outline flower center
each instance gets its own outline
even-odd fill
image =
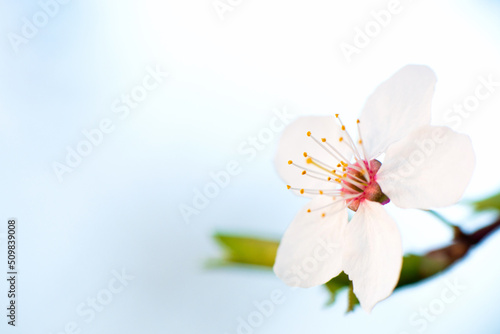
[[[337,113],[336,117],[339,122],[344,135],[338,138],[337,145],[333,145],[328,142],[326,138],[316,138],[310,131],[306,134],[328,154],[326,159],[311,156],[306,152],[303,153],[307,167],[297,164],[291,160],[287,163],[300,169],[302,175],[326,182],[324,189],[304,189],[294,188],[289,185],[286,188],[298,191],[302,194],[306,193],[332,196],[333,200],[332,204],[338,200],[345,200],[348,207],[353,211],[357,211],[361,203],[365,200],[373,201],[383,204],[387,204],[390,200],[382,191],[377,182],[377,173],[382,164],[377,160],[369,160],[365,152],[362,139],[359,125],[360,121],[357,121],[359,138],[357,144],[352,138],[347,131]],[[352,162],[341,153],[346,148],[354,158]],[[325,207],[308,209],[309,212],[321,210]],[[345,145],[341,151],[339,145]],[[335,161],[332,165],[331,161],[332,156]],[[321,213],[323,218],[326,213]]]
[[[369,162],[365,160],[349,165],[346,169],[346,176],[341,181],[341,192],[347,197],[346,202],[348,206],[351,210],[356,211],[363,200],[368,200],[380,203],[384,205],[389,203],[390,199],[384,194],[376,181],[376,175],[382,164],[377,160],[374,159]],[[362,163],[366,168],[360,168]]]

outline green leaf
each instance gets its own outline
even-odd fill
[[[352,281],[349,286],[348,295],[348,307],[346,313],[349,313],[353,311],[358,304],[359,306],[359,301],[353,291],[353,286]]]
[[[445,269],[449,266],[449,262],[440,261],[424,255],[407,254],[403,258],[403,264],[401,273],[399,281],[396,289],[400,288],[404,286],[412,284],[417,283],[436,274],[437,274]]]
[[[494,195],[484,199],[477,201],[470,202],[476,211],[494,210],[499,211],[500,211],[500,193]]]
[[[242,264],[263,266],[273,268],[279,241],[268,240],[264,239],[220,233],[216,233],[214,236],[215,240],[226,250],[223,264],[227,265]]]
[[[330,305],[334,303],[337,295],[338,293],[339,292],[345,288],[350,286],[351,282],[348,277],[343,271],[342,273],[341,273],[337,276],[333,278],[325,284],[325,287],[329,290],[330,294],[330,299],[327,303],[327,305]]]

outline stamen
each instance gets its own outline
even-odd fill
[[[329,182],[331,179],[331,177],[328,177],[326,180],[324,177],[320,177],[307,173],[306,176],[320,180],[325,182]]]
[[[306,161],[307,163],[312,164],[322,169],[324,169],[319,166],[316,165],[318,164],[323,166],[321,167],[323,167],[329,171],[335,169],[335,168],[314,157],[308,155],[308,159]]]
[[[346,189],[351,191],[356,194],[355,195],[354,197],[358,197],[362,191],[360,191],[360,188],[356,189],[353,188],[351,183],[343,182],[342,184],[344,189]],[[346,197],[345,199],[347,199]]]
[[[351,136],[350,135],[346,130],[346,128],[341,119],[337,115],[339,114],[336,114],[336,116],[341,126],[341,128],[346,134],[347,138],[349,142],[349,145],[353,151],[354,154],[357,161],[359,157],[359,159],[362,160],[362,158]]]
[[[335,152],[339,155],[340,159],[337,157],[335,157],[339,160],[344,160],[349,161],[349,159],[348,159],[337,150],[337,149],[327,142],[326,141],[326,145]]]
[[[362,190],[363,191],[365,187],[366,189],[367,184],[365,183],[359,182],[353,179],[354,178],[349,178],[349,181],[343,180],[343,184],[347,184],[346,183],[355,185],[356,186]]]
[[[346,132],[349,143],[350,148],[353,150],[355,157],[356,161],[361,164],[364,171],[365,171],[368,176],[367,176],[369,181],[370,179],[367,167],[364,163],[367,157],[366,152],[363,145],[362,144],[362,140],[360,132],[360,125],[359,127],[360,122],[358,118],[357,123],[358,133],[360,138],[360,142],[359,143],[362,148],[363,152],[363,157],[359,152],[355,143],[350,135],[346,130]],[[345,127],[342,122],[340,118],[341,117],[337,117],[339,121],[342,126],[342,130],[344,130],[345,132]],[[360,163],[363,162],[362,164]]]
[[[364,169],[353,164],[352,165],[348,167],[351,169],[353,169],[357,171],[363,175],[364,175],[365,171]]]
[[[336,159],[339,160],[341,159],[332,152],[325,147],[325,145],[316,138],[314,136],[310,135],[311,138],[320,146],[332,156]],[[340,153],[327,142],[325,142],[327,146],[331,148],[334,152],[340,155]],[[342,155],[341,158],[343,158]]]
[[[317,195],[320,190],[318,189],[312,189],[296,188],[292,187],[288,189],[290,189],[295,191],[299,191],[302,194],[306,193],[308,194]],[[334,195],[341,195],[341,189],[335,189],[337,190],[323,191],[323,194]]]
[[[358,118],[357,123],[357,127],[359,139],[359,143],[362,149],[364,157],[364,160],[367,160],[368,158],[365,148],[363,144],[363,139],[361,134],[360,125],[360,121]]]
[[[337,178],[342,178],[343,176],[339,174],[334,171],[333,171],[332,175],[333,173],[333,175],[339,177]]]
[[[321,211],[325,209],[326,208],[327,208],[332,205],[336,203],[335,202],[339,201],[338,200],[334,200],[333,202],[323,206],[317,208],[311,209],[309,210],[314,211]]]
[[[350,174],[349,173],[347,177],[350,179],[355,180],[356,180],[362,184],[367,185],[368,185],[368,183],[366,179],[362,179],[354,175]]]
[[[327,208],[337,203],[338,201],[343,200],[344,200],[344,198],[340,198],[332,197],[333,201],[332,202],[328,204],[317,208],[310,209],[309,208],[307,212],[318,211],[322,211]],[[332,215],[344,209],[342,206],[339,210],[336,211],[331,213]],[[322,217],[326,216],[326,214],[324,211],[322,214]],[[349,198],[350,200],[350,195]]]
[[[298,168],[298,169],[302,170],[302,175],[307,174],[303,172],[306,171],[308,171],[307,172],[320,175],[326,178],[327,177],[332,174],[330,170],[325,169],[326,172],[328,172],[328,174],[322,173],[323,172],[313,170],[300,165],[295,163],[292,163],[293,166]],[[308,173],[307,175],[309,175]]]

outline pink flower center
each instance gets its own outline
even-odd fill
[[[341,190],[343,195],[348,198],[346,202],[348,206],[351,210],[356,211],[364,200],[367,200],[380,203],[384,205],[389,203],[390,199],[383,193],[377,181],[377,173],[381,166],[381,163],[377,160],[374,159],[369,162],[365,160],[351,164],[346,167],[346,173],[341,182]],[[368,172],[368,178],[366,175]]]

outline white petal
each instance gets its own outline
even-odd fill
[[[431,117],[431,105],[436,79],[434,72],[429,67],[418,65],[409,65],[404,67],[386,81],[380,85],[368,99],[361,114],[360,122],[361,133],[367,154],[372,159],[386,150],[390,144],[401,139],[412,130],[423,125],[429,125]]]
[[[335,147],[346,159],[350,159],[352,154],[345,142],[338,142],[342,131],[338,124],[334,115],[331,116],[321,116],[301,117],[289,125],[284,131],[281,138],[275,160],[275,164],[279,174],[285,181],[289,185],[294,188],[316,189],[320,190],[329,189],[334,189],[336,184],[326,181],[328,175],[323,171],[310,164],[306,164],[306,157],[303,155],[305,151],[311,156],[334,168],[340,161],[314,141],[312,137],[306,136],[309,130],[316,139],[326,138],[329,144]],[[313,175],[320,176],[317,174],[309,173],[302,175],[303,170],[287,163],[290,160],[303,167],[318,171],[325,175],[322,181],[308,176]],[[312,197],[318,194],[308,195]]]
[[[279,246],[274,267],[275,274],[288,285],[305,288],[324,284],[337,275],[342,271],[341,252],[343,232],[347,222],[347,209],[343,200],[338,200],[334,202],[332,198],[327,196],[319,196],[314,199],[300,211],[285,233]],[[324,206],[328,206],[321,210],[313,210]],[[312,212],[306,212],[309,208]],[[325,212],[325,217],[321,216]]]
[[[408,137],[389,147],[382,166],[377,175],[377,180],[382,190],[391,200],[394,204],[402,208],[412,208],[427,209],[447,206],[457,202],[461,197],[471,178],[475,163],[474,151],[469,137],[458,133],[446,127],[425,126],[411,133]]]
[[[353,282],[354,292],[364,310],[368,312],[380,301],[388,297],[393,291],[399,280],[402,264],[402,247],[400,234],[396,224],[386,212],[381,204],[369,201],[364,201],[352,219],[347,225],[345,232],[343,255],[343,264],[344,270]]]

